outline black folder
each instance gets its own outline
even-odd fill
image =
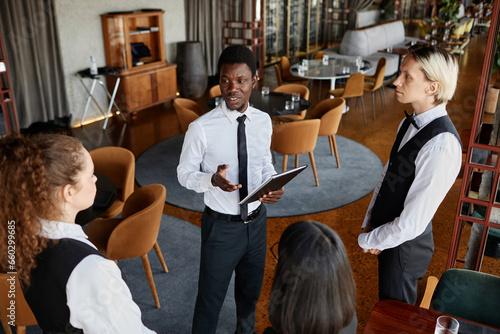
[[[272,176],[265,181],[257,188],[253,191],[239,203],[240,205],[252,202],[257,200],[267,193],[280,189],[301,172],[307,167],[307,165],[303,165],[285,172],[278,173]]]

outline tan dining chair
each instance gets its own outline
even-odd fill
[[[90,240],[108,259],[115,260],[120,260],[141,257],[143,265],[156,307],[160,309],[160,304],[147,254],[153,247],[165,272],[169,272],[163,257],[157,239],[165,202],[166,194],[166,190],[164,186],[159,184],[152,184],[137,189],[127,200],[124,206],[121,218],[103,219],[99,219],[91,222],[85,230]]]
[[[220,85],[218,84],[209,89],[209,98],[213,98],[222,95],[220,87]]]
[[[17,334],[26,334],[26,326],[37,325],[37,321],[34,315],[25,299],[20,285],[18,280],[17,275],[13,275],[4,273],[0,273],[0,320],[2,323],[3,328],[6,334],[13,334],[9,325],[10,318],[8,317],[9,313],[8,309],[11,305],[11,300],[15,300],[15,326]],[[12,291],[10,282],[10,277],[14,277],[15,295],[13,299],[9,298],[9,291]]]
[[[309,113],[309,119],[320,119],[321,123],[318,133],[318,136],[328,136],[329,140],[331,154],[335,155],[337,166],[340,169],[339,157],[335,137],[337,133],[345,105],[345,99],[338,97],[340,98],[328,99],[319,102]]]
[[[98,148],[89,152],[94,164],[94,171],[100,173],[111,179],[117,188],[117,192],[113,204],[99,217],[106,218],[111,218],[117,216],[122,210],[125,202],[130,195],[134,191],[135,181],[135,157],[131,151],[125,148],[112,146],[108,146],[106,147]]]
[[[284,84],[279,86],[272,91],[276,92],[289,94],[298,93],[302,99],[309,100],[309,95],[310,91],[307,87],[301,84]],[[300,113],[294,114],[277,116],[273,117],[273,120],[279,122],[284,122],[297,121],[305,119],[307,113],[307,109],[303,109]]]
[[[293,75],[290,69],[291,65],[288,57],[284,56],[282,56],[280,61],[281,71],[281,76],[282,82],[295,83],[307,84],[311,80],[295,76]]]
[[[322,60],[325,55],[327,55],[327,53],[323,51],[319,51],[317,52],[313,55],[313,59],[318,60]]]
[[[276,77],[277,85],[280,86],[282,85],[282,81],[281,72],[279,66],[276,64],[274,64],[275,73]]]
[[[373,113],[374,121],[376,117],[375,108],[375,92],[378,90],[380,94],[381,101],[383,113],[385,110],[385,93],[383,89],[384,85],[384,79],[386,68],[386,58],[382,56],[379,60],[377,64],[377,68],[374,76],[365,76],[364,90],[371,93]]]
[[[316,144],[321,121],[318,119],[312,119],[278,124],[274,126],[271,143],[271,150],[284,155],[283,156],[283,171],[287,170],[288,155],[295,155],[295,167],[298,167],[299,159],[299,154],[308,153],[313,171],[316,184],[316,186],[319,186],[318,178],[313,153]]]
[[[173,106],[176,112],[179,123],[180,128],[182,133],[186,133],[187,130],[190,123],[196,119],[202,114],[203,114],[203,110],[201,106],[195,101],[189,99],[183,98],[176,98],[173,102]]]
[[[358,72],[351,75],[346,81],[345,87],[332,90],[329,90],[329,95],[333,95],[333,97],[341,97],[349,101],[350,98],[359,98],[361,101],[362,108],[364,119],[365,124],[367,124],[363,98],[364,92],[364,75]]]

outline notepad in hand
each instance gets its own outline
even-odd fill
[[[301,172],[307,167],[307,165],[303,165],[288,171],[278,173],[272,176],[265,181],[258,187],[253,191],[239,203],[240,205],[252,202],[257,200],[267,193],[280,189]]]

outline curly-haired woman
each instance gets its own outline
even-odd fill
[[[89,154],[77,139],[63,135],[40,135],[30,138],[15,134],[0,140],[0,271],[16,272],[23,288],[23,292],[43,332],[60,333],[153,333],[142,324],[140,308],[133,302],[129,288],[122,279],[120,270],[114,262],[105,258],[87,238],[80,225],[74,224],[76,214],[92,205],[96,192],[93,162]]]

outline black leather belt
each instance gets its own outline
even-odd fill
[[[243,220],[240,215],[234,215],[224,214],[217,212],[206,206],[205,208],[205,212],[212,216],[215,219],[219,220],[223,220],[235,222],[243,222]],[[259,207],[248,214],[248,218],[245,222],[249,222],[254,219],[258,216],[261,210],[262,205],[259,206]]]

